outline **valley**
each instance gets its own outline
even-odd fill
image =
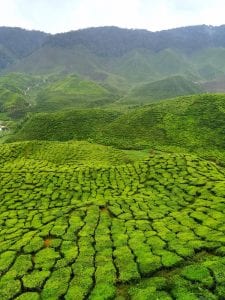
[[[203,25],[163,31],[153,33],[146,30],[130,30],[113,27],[92,28],[53,35],[16,28],[0,28],[0,230],[0,300],[7,300],[150,300],[223,300],[225,296],[225,86],[225,26],[213,27]],[[26,43],[20,43],[26,35]]]

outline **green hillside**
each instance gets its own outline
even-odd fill
[[[175,147],[175,149],[183,149],[203,155],[220,157],[224,160],[224,154],[225,140],[224,136],[225,128],[225,96],[222,94],[211,95],[204,94],[200,95],[188,96],[165,101],[161,101],[153,104],[135,109],[122,114],[118,112],[114,112],[107,110],[77,110],[73,111],[39,114],[34,115],[27,119],[10,139],[13,140],[31,140],[35,139],[44,140],[56,140],[60,141],[73,140],[90,140],[108,145],[113,145],[120,148],[129,149],[155,148],[160,150],[164,147]]]
[[[75,107],[98,107],[107,105],[119,97],[120,92],[115,88],[106,83],[102,85],[80,78],[76,75],[65,76],[65,74],[59,73],[40,76],[28,75],[24,73],[11,73],[0,77],[0,119],[15,119],[24,117],[28,112],[45,111],[52,111]]]
[[[71,75],[64,78],[58,80],[50,84],[37,95],[36,102],[35,111],[53,111],[67,108],[80,107],[84,107],[103,106],[108,103],[113,102],[115,96],[105,88],[92,81],[84,80],[75,75]]]
[[[98,70],[98,62],[93,54],[82,46],[73,47],[69,48],[44,46],[25,58],[22,59],[8,69],[14,69],[17,71],[21,70],[26,73],[39,74],[48,74],[62,72],[82,74],[86,74],[87,75],[92,72]],[[35,60],[35,64],[33,63]]]
[[[91,140],[101,135],[101,133],[105,127],[119,116],[120,116],[120,113],[116,111],[112,111],[96,109],[84,109],[82,110],[71,110],[53,113],[39,113],[32,116],[18,126],[18,132],[10,139],[14,140],[56,140],[60,141],[77,140]],[[21,125],[23,127],[20,129]]]
[[[104,82],[123,89],[123,86],[130,87],[134,84],[162,79],[168,76],[177,75],[177,74],[191,78],[198,79],[202,77],[198,71],[193,64],[191,58],[184,55],[173,49],[167,49],[155,53],[149,50],[143,49],[136,49],[126,53],[118,57],[100,57],[84,47],[81,46],[63,47],[44,46],[29,56],[21,60],[16,64],[9,67],[8,71],[13,71],[44,75],[63,72],[69,74],[74,73],[99,82]],[[121,87],[121,80],[123,83]]]
[[[0,77],[0,114],[5,115],[11,118],[16,118],[23,117],[26,112],[30,110],[30,107],[33,103],[32,90],[40,86],[41,78],[37,76],[30,76],[25,74],[19,73],[11,73]]]
[[[222,80],[225,76],[225,70],[223,66],[224,56],[224,48],[209,48],[205,50],[197,51],[190,55],[173,48],[163,49],[156,52],[147,49],[141,48],[134,49],[119,56],[99,56],[83,46],[79,45],[68,47],[53,47],[53,45],[45,45],[30,55],[20,60],[15,64],[9,66],[5,72],[12,72],[12,71],[43,75],[62,73],[67,74],[76,74],[87,79],[108,84],[120,90],[125,91],[135,85],[142,83],[143,84],[163,79],[169,76],[181,76],[195,82],[205,81]]]
[[[224,61],[225,51],[225,26],[213,27],[205,26],[195,26],[157,32],[150,32],[146,30],[132,30],[110,27],[91,28],[53,35],[16,29],[0,28],[0,69],[3,68],[5,73],[15,71],[37,75],[46,75],[59,73],[70,74],[77,74],[82,77],[109,85],[123,91],[138,84],[164,79],[169,76],[182,76],[195,82],[204,81],[212,81],[224,79],[225,75]],[[24,44],[22,44],[19,36],[23,37]]]
[[[139,108],[122,116],[106,127],[103,134],[106,138],[106,142],[110,139],[110,143],[120,147],[145,147],[172,146],[185,148],[191,151],[203,153],[212,150],[224,151],[225,143],[224,135],[225,129],[225,95],[221,94],[212,95],[206,94],[191,96],[179,97],[173,100],[163,101]]]
[[[189,80],[188,80],[181,76],[172,76],[167,78],[157,81],[152,82],[138,86],[133,89],[123,98],[119,102],[119,104],[146,104],[152,102],[156,100],[165,99],[186,95],[199,94],[204,91],[200,84],[197,84]]]

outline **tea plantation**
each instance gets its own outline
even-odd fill
[[[66,151],[60,143],[48,143],[18,143],[1,145],[0,180],[0,300],[15,299],[19,300],[58,299],[75,300],[88,299],[92,300],[115,299],[119,300],[128,299],[134,300],[157,299],[168,300],[225,299],[225,170],[213,163],[188,154],[172,154],[160,152],[145,154],[137,159],[137,154],[132,151],[128,161],[124,153],[108,148],[108,155],[101,160],[101,146],[79,147],[72,143],[65,143]],[[82,160],[82,153],[78,149],[90,149],[84,153],[90,160]],[[47,155],[42,155],[45,147]]]

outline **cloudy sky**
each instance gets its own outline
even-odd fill
[[[22,27],[28,29],[36,29],[52,33],[63,32],[83,28],[100,26],[113,25],[125,28],[142,28],[154,31],[182,26],[202,24],[215,25],[225,24],[225,0],[0,0],[0,26],[13,26]]]

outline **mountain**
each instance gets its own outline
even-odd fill
[[[3,69],[21,59],[29,55],[36,50],[41,47],[45,40],[48,34],[42,32],[36,31],[30,31],[19,28],[0,27],[0,69]]]
[[[189,54],[206,48],[225,47],[225,25],[217,27],[203,25],[199,26],[193,26],[173,29],[156,32],[152,32],[145,30],[137,30],[123,29],[115,27],[102,27],[85,29],[66,33],[58,34],[51,36],[46,40],[44,44],[53,47],[57,47],[70,48],[77,45],[82,45],[96,55],[106,57],[121,56],[135,49],[146,49],[157,52],[167,49],[177,49]]]
[[[157,81],[152,82],[138,86],[133,89],[123,98],[116,102],[118,104],[129,104],[133,103],[138,105],[153,102],[157,100],[176,97],[178,96],[187,95],[198,94],[203,93],[204,89],[201,85],[188,80],[181,76],[173,76]]]
[[[197,81],[207,81],[220,80],[225,78],[224,56],[225,42],[225,26],[221,26],[217,27],[202,25],[174,29],[157,32],[152,32],[145,30],[139,30],[123,29],[115,27],[105,27],[91,28],[53,35],[49,35],[33,32],[22,32],[33,37],[37,33],[37,41],[33,48],[26,49],[26,55],[20,55],[16,62],[14,59],[7,67],[3,66],[5,72],[9,72],[13,71],[37,74],[61,73],[61,72],[69,74],[74,73],[87,79],[102,82],[120,90],[124,91],[136,84],[159,80],[169,76],[174,76],[178,75],[183,76],[190,80]]]

